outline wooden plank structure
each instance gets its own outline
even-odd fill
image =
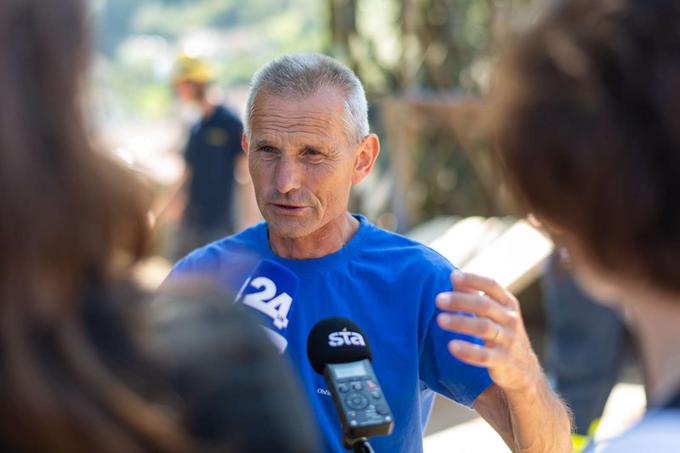
[[[413,230],[409,236],[414,239],[426,243],[432,248],[462,270],[487,276],[495,279],[503,286],[515,294],[520,293],[540,277],[545,260],[552,253],[553,247],[551,240],[524,220],[508,217],[470,217],[461,219],[454,218],[444,219],[436,219]]]
[[[418,135],[424,130],[443,130],[458,143],[457,149],[464,154],[482,190],[489,202],[490,210],[501,215],[508,211],[511,204],[504,193],[488,146],[483,145],[485,134],[485,104],[478,99],[458,95],[454,93],[421,94],[388,98],[381,102],[381,107],[384,138],[389,149],[390,167],[395,179],[394,196],[400,201],[395,205],[403,205],[406,221],[415,223],[420,220],[419,208],[409,195],[409,191],[417,178],[428,177],[423,175],[417,175],[414,164],[414,151],[418,145]],[[461,269],[492,277],[515,294],[521,292],[540,276],[543,264],[554,248],[550,239],[523,220],[511,217],[484,217],[475,216],[466,218],[441,218],[430,221],[408,235],[429,245]]]

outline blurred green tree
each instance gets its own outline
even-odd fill
[[[170,68],[175,58],[182,52],[188,52],[209,60],[217,70],[217,82],[220,87],[242,86],[246,84],[256,69],[270,59],[285,52],[320,51],[327,32],[326,25],[317,19],[323,15],[324,4],[314,0],[164,0],[96,0],[94,4],[99,62],[105,68],[98,74],[97,83],[110,93],[105,97],[117,105],[114,109],[122,116],[155,118],[167,115],[171,101],[167,85]]]
[[[511,18],[518,10],[524,15],[533,0],[326,0],[329,22],[330,38],[326,46],[326,51],[345,60],[348,65],[357,71],[361,78],[373,82],[369,84],[370,95],[422,89],[446,90],[461,88],[470,93],[481,93],[486,86],[485,67],[491,51],[496,25],[501,19]]]
[[[494,41],[502,30],[500,25],[530,16],[528,8],[533,0],[327,0],[330,37],[325,51],[342,59],[355,70],[366,85],[368,95],[383,122],[374,120],[373,125],[384,139],[385,158],[390,161],[394,183],[391,200],[384,203],[382,209],[396,219],[396,228],[403,231],[415,223],[441,215],[494,215],[502,213],[503,208],[499,198],[498,183],[491,168],[488,147],[473,122],[479,108],[472,108],[488,88]],[[374,190],[367,190],[368,197],[373,197]]]

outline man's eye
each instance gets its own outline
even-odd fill
[[[268,160],[276,158],[278,154],[278,150],[275,148],[271,146],[262,146],[258,148],[259,153],[262,159],[268,159]]]
[[[273,161],[278,158],[279,152],[275,147],[269,146],[261,146],[257,148],[257,154],[260,159],[264,161]]]
[[[309,148],[305,151],[304,156],[315,162],[323,159],[324,155],[321,151],[311,148]]]

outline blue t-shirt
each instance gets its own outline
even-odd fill
[[[350,242],[337,252],[320,258],[304,260],[284,259],[274,254],[269,245],[266,223],[261,223],[240,233],[196,250],[178,263],[169,278],[195,274],[211,278],[227,291],[236,292],[262,259],[269,259],[285,266],[298,276],[300,283],[289,312],[285,335],[288,342],[286,353],[297,372],[321,430],[327,452],[344,452],[339,419],[323,378],[313,370],[306,357],[306,342],[310,330],[319,320],[335,316],[346,317],[356,322],[364,331],[373,352],[373,368],[394,416],[394,431],[390,436],[372,438],[371,443],[377,452],[422,452],[422,432],[429,417],[435,392],[470,407],[479,394],[491,385],[492,381],[486,369],[464,364],[448,353],[447,344],[453,338],[472,338],[443,331],[436,323],[437,308],[434,301],[438,293],[451,290],[450,274],[454,268],[446,259],[424,245],[375,227],[362,216],[358,216],[360,227]]]

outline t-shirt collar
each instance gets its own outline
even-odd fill
[[[266,222],[261,230],[260,244],[263,244],[262,249],[263,258],[270,259],[276,261],[292,270],[299,272],[313,272],[336,267],[348,261],[354,254],[363,240],[370,230],[371,225],[363,215],[357,214],[352,214],[359,222],[359,227],[348,243],[347,243],[339,250],[323,257],[307,259],[289,259],[278,256],[273,252],[269,243]]]

